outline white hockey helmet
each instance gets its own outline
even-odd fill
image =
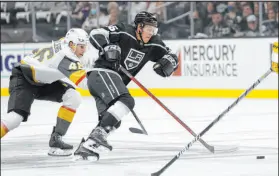
[[[87,32],[80,28],[73,28],[71,29],[66,33],[65,40],[66,43],[69,44],[69,42],[73,42],[74,45],[79,45],[77,44],[83,45],[87,45],[89,40],[89,36]]]

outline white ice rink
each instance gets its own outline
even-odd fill
[[[74,162],[71,157],[63,158],[51,157],[47,155],[49,137],[56,120],[57,111],[60,105],[55,103],[39,101],[34,102],[31,115],[29,121],[10,133],[1,140],[1,176],[17,176],[21,175],[36,176],[140,176],[147,176],[161,168],[189,142],[194,138],[189,133],[150,98],[136,98],[136,112],[149,133],[148,136],[129,132],[129,127],[139,127],[135,119],[130,115],[124,118],[121,128],[108,138],[114,148],[113,152],[102,154],[99,162],[94,163],[86,162]],[[211,154],[197,142],[176,162],[162,175],[169,176],[278,176],[278,100],[256,99],[244,99],[234,108],[215,126],[202,138],[211,145],[224,146],[237,145],[239,150],[231,153]],[[163,102],[197,133],[201,131],[236,99],[218,99],[160,98]],[[87,137],[90,132],[97,122],[95,103],[92,98],[84,98],[83,103],[79,109],[65,139],[77,147],[82,137]],[[1,109],[3,114],[7,106],[7,97],[1,97]],[[264,155],[266,159],[260,160],[255,158],[260,155]]]

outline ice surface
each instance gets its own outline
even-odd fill
[[[55,103],[40,101],[35,101],[31,110],[31,115],[27,123],[22,123],[20,127],[11,132],[1,140],[1,176],[10,176],[26,175],[31,176],[67,176],[78,175],[83,176],[87,175],[104,176],[147,176],[161,168],[188,143],[194,138],[158,105],[151,98],[136,98],[136,105],[135,110],[149,134],[148,136],[129,132],[129,127],[140,127],[131,114],[123,120],[121,128],[108,138],[114,148],[113,152],[101,154],[100,162],[93,163],[81,161],[74,162],[71,157],[51,157],[47,155],[49,137],[56,120],[57,111],[61,105]],[[165,172],[162,176],[278,176],[278,100],[254,99],[244,99],[234,108],[215,126],[202,138],[212,145],[238,145],[239,150],[233,153],[211,154],[198,142]],[[234,99],[217,99],[161,98],[162,102],[167,106],[197,133],[201,132],[206,126],[234,101]],[[65,140],[77,147],[82,137],[87,137],[89,133],[97,123],[96,109],[94,100],[88,97],[84,99],[66,136]],[[5,115],[8,97],[1,97],[1,116]],[[255,159],[257,155],[267,156],[262,160]]]

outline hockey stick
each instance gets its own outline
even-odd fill
[[[138,129],[139,128],[130,127],[129,130],[133,133],[143,134],[148,135],[147,131],[146,130],[136,114],[132,109],[131,111],[132,113],[135,118],[140,126],[142,130]]]
[[[186,125],[183,121],[170,110],[158,99],[147,89],[134,77],[124,68],[121,66],[120,65],[120,70],[124,73],[133,81],[144,91],[154,100],[165,110],[179,123],[189,132],[195,137],[197,136],[195,132],[191,130],[191,128]],[[201,139],[198,140],[211,152],[214,153],[214,147],[208,144],[204,141]]]
[[[170,166],[178,159],[179,159],[182,154],[186,151],[209,130],[227,113],[242,99],[251,91],[263,80],[273,71],[270,69],[263,75],[249,88],[232,104],[224,111],[212,122],[199,134],[189,143],[169,162],[161,169],[160,170],[156,172],[151,174],[151,176],[158,176],[160,175]]]

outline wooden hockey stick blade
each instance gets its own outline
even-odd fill
[[[144,131],[137,128],[131,127],[129,129],[132,133],[143,134],[148,135],[146,131],[145,133]]]

